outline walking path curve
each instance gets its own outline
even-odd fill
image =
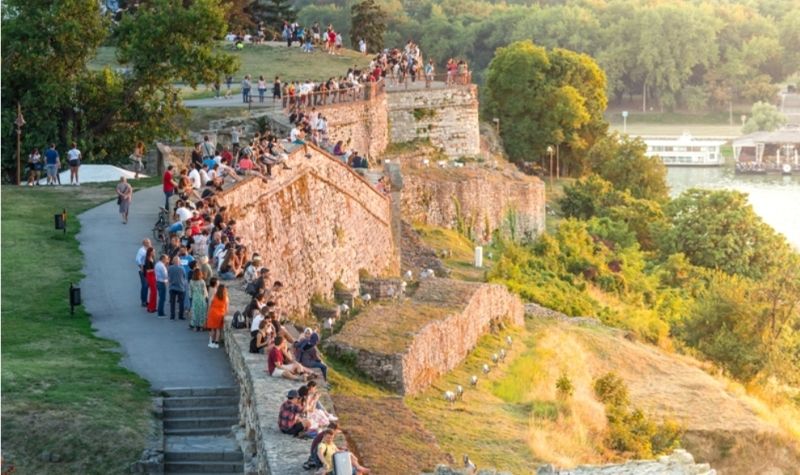
[[[156,219],[157,209],[164,202],[161,186],[135,192],[127,226],[122,223],[115,200],[89,210],[80,215],[81,231],[78,236],[84,257],[84,279],[81,286],[84,306],[92,316],[92,323],[98,335],[119,342],[124,354],[122,364],[148,380],[155,390],[173,387],[204,387],[233,386],[235,382],[224,350],[207,348],[208,334],[192,332],[188,328],[188,321],[159,319],[139,305],[139,277],[134,259],[144,237],[152,238],[152,226]]]

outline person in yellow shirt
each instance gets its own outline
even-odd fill
[[[322,462],[323,466],[317,473],[319,475],[328,475],[333,474],[334,467],[333,464],[333,455],[339,450],[333,441],[334,437],[334,431],[329,429],[324,431],[322,440],[317,448],[317,454],[320,461]]]

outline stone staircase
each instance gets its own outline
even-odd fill
[[[199,474],[223,474],[244,472],[244,461],[241,449],[230,429],[239,423],[239,390],[235,387],[217,387],[215,388],[176,388],[163,390],[164,464],[164,473]]]

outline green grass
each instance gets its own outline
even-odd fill
[[[356,64],[361,67],[368,65],[369,57],[350,50],[342,50],[340,55],[333,56],[318,50],[309,54],[302,53],[300,49],[295,47],[289,49],[284,46],[262,45],[248,45],[242,50],[235,50],[221,44],[216,50],[231,54],[239,59],[239,68],[234,74],[235,82],[232,94],[239,90],[239,83],[244,75],[249,74],[253,79],[255,88],[258,77],[263,75],[269,86],[271,95],[271,83],[276,75],[280,75],[283,81],[314,80],[326,79],[333,75],[344,75],[348,68]],[[100,69],[107,66],[113,69],[122,66],[116,61],[116,47],[100,47],[97,55],[89,64],[91,69]],[[180,88],[184,99],[213,98],[214,92],[207,89],[206,85],[202,85],[197,89],[193,90],[187,87]],[[221,92],[225,93],[225,86],[223,82]]]
[[[70,316],[67,295],[68,283],[81,281],[82,257],[75,236],[79,230],[78,213],[114,197],[113,184],[52,189],[3,186],[2,191],[2,271],[4,278],[2,289],[2,435],[4,470],[14,465],[18,473],[44,474],[87,473],[107,474],[126,472],[128,465],[136,460],[144,447],[150,426],[148,383],[119,365],[118,345],[93,336],[88,314],[80,307]],[[69,215],[67,235],[53,229],[53,216],[66,204]],[[43,460],[45,451],[55,455],[57,462]]]

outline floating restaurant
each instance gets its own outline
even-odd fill
[[[647,146],[646,155],[659,157],[666,166],[719,166],[724,164],[724,159],[719,148],[724,144],[725,140],[695,139],[687,132],[677,138],[661,138],[643,139]]]
[[[785,128],[771,132],[760,131],[743,136],[733,141],[733,148],[737,173],[754,174],[779,173],[787,174],[800,173],[800,128]]]

